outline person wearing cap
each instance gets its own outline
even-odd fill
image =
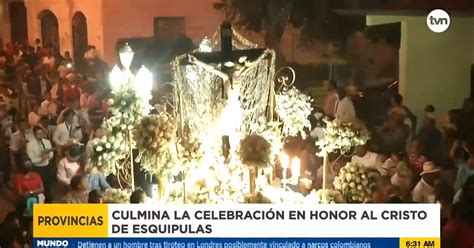
[[[80,170],[80,166],[78,162],[83,150],[81,146],[79,145],[73,145],[68,149],[67,154],[63,159],[61,159],[58,165],[57,176],[58,181],[65,185],[69,185],[73,177],[78,174],[79,170]]]
[[[441,169],[437,165],[430,161],[423,163],[423,170],[420,174],[421,178],[413,190],[412,195],[412,201],[419,203],[434,203],[435,199],[435,186],[436,182],[439,178],[440,173]]]

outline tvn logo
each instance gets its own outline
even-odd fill
[[[445,11],[441,9],[437,9],[432,11],[428,14],[426,21],[428,28],[432,31],[436,33],[442,33],[446,31],[449,28],[451,19],[448,13]]]
[[[37,240],[36,242],[36,246],[34,247],[67,247],[69,246],[69,242],[66,240]]]

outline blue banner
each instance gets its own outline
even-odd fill
[[[34,247],[66,247],[89,248],[325,248],[375,248],[399,248],[400,242],[398,238],[77,238],[71,239],[63,238],[36,238],[34,241]]]

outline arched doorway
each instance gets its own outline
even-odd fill
[[[54,14],[54,13],[49,10],[44,10],[40,13],[39,17],[41,24],[41,35],[42,43],[43,47],[52,46],[56,47],[59,52],[60,48],[59,35],[59,29],[57,17]]]
[[[87,21],[85,15],[81,12],[76,12],[72,19],[72,24],[73,46],[73,52],[74,60],[76,68],[81,72],[84,67],[85,61],[84,57],[84,53],[86,52],[88,45],[88,38]]]
[[[28,35],[27,16],[27,12],[25,4],[22,0],[18,2],[9,2],[8,4],[10,20],[11,28],[10,27],[11,33],[11,39],[12,43],[17,43],[22,44],[28,41]]]

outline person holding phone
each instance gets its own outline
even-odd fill
[[[19,172],[13,178],[13,187],[15,192],[19,198],[19,206],[17,207],[24,216],[29,218],[33,216],[33,205],[39,203],[44,203],[45,198],[43,193],[44,191],[43,183],[40,175],[33,171],[33,166],[30,160],[27,156],[22,156],[18,162],[19,167]]]
[[[455,184],[455,190],[457,191],[461,189],[469,176],[474,175],[474,138],[472,137],[464,142],[460,141],[456,141],[453,146],[451,153],[452,158],[455,159],[457,168],[458,168],[457,176]],[[462,159],[456,159],[456,153],[459,153],[460,150],[468,155],[467,161]]]
[[[31,195],[37,195],[42,194],[44,190],[42,181],[41,176],[37,173],[33,171],[33,166],[31,160],[27,156],[23,156],[18,160],[19,164],[19,173],[14,176],[12,182],[13,180],[13,186],[15,191],[20,197],[25,198]]]
[[[36,138],[28,143],[26,149],[27,154],[31,161],[33,165],[33,170],[39,174],[44,184],[44,188],[45,202],[49,204],[52,200],[51,188],[54,181],[54,171],[52,166],[50,162],[53,158],[54,155],[53,150],[51,143],[47,138],[42,128],[38,126],[33,127],[33,133]]]

